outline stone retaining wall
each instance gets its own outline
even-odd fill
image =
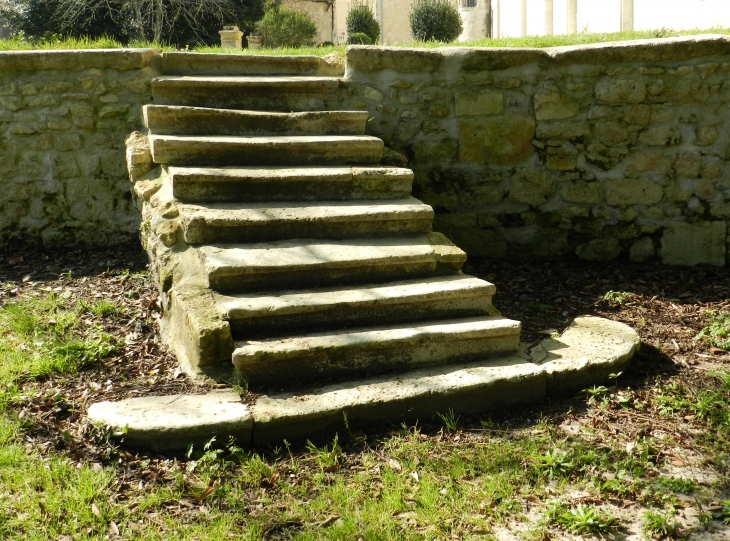
[[[437,210],[435,227],[474,257],[545,258],[576,255],[587,260],[609,260],[623,255],[640,262],[658,256],[667,264],[725,264],[727,253],[727,222],[730,218],[730,39],[720,35],[548,49],[418,49],[351,47],[347,54],[347,96],[341,101],[350,108],[367,109],[373,117],[367,130],[407,156],[409,165],[416,173],[415,194]]]
[[[139,225],[139,214],[132,201],[125,161],[124,143],[127,136],[142,125],[141,106],[151,101],[150,80],[157,75],[158,50],[36,51],[0,52],[0,221],[0,245],[11,246],[19,241],[52,245],[75,243],[103,245],[126,241],[136,236]]]

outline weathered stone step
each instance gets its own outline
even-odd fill
[[[237,201],[279,201],[373,199],[395,199],[409,197],[414,173],[408,169],[383,167],[309,167],[287,168],[273,166],[269,167],[229,168],[196,168],[170,167],[168,171],[172,182],[174,196],[181,201],[196,202]]]
[[[379,325],[402,323],[431,319],[462,318],[489,314],[493,311],[492,298],[496,289],[494,285],[473,277],[457,274],[449,276],[441,276],[376,285],[352,286],[345,288],[325,288],[310,290],[256,294],[216,295],[217,302],[235,337],[239,339],[254,337],[265,333],[269,336],[279,336],[302,330],[312,331],[318,328],[332,330],[357,326],[365,326],[376,321]]]
[[[373,165],[379,162],[382,154],[383,142],[378,138],[367,136],[292,136],[268,137],[238,136],[192,136],[150,135],[149,139],[154,163],[174,165],[242,165]]]
[[[434,215],[432,208],[413,198],[378,202],[359,201],[282,203],[210,203],[205,206],[185,204],[178,205],[185,241],[190,244],[199,244],[227,242],[263,242],[298,238],[325,239],[342,239],[367,236],[426,233],[430,231]]]
[[[319,57],[311,56],[282,56],[231,54],[221,54],[178,52],[166,52],[161,54],[161,69],[163,73],[170,75],[299,75],[316,75],[324,72],[329,74],[334,70],[328,64]]]
[[[208,245],[197,248],[203,272],[211,289],[221,292],[234,292],[276,290],[362,283],[373,283],[453,273],[459,271],[466,259],[466,254],[438,232],[418,236],[340,240],[297,240],[235,245]]]
[[[216,390],[204,395],[149,396],[94,404],[88,410],[89,421],[125,432],[125,443],[149,446],[158,450],[186,448],[190,443],[203,444],[215,436],[222,442],[230,435],[236,437],[239,445],[263,445],[333,433],[344,428],[344,411],[350,429],[376,423],[380,429],[385,418],[394,424],[429,419],[437,413],[452,411],[456,414],[475,413],[489,409],[500,410],[520,404],[534,404],[549,396],[559,396],[608,381],[609,374],[621,372],[640,346],[640,338],[634,330],[622,323],[593,317],[579,318],[559,337],[544,340],[535,348],[543,352],[539,363],[531,362],[527,354],[508,355],[480,361],[428,367],[398,374],[392,374],[320,386],[307,392],[285,392],[259,397],[247,406],[233,390]]]
[[[335,93],[339,89],[340,79],[331,77],[246,77],[202,76],[161,76],[153,79],[151,83],[154,102],[160,105],[180,105],[201,107],[277,111],[313,111],[326,109],[323,100]]]
[[[284,373],[288,380],[303,381],[353,374],[373,373],[396,370],[403,371],[424,366],[443,364],[451,362],[475,360],[517,351],[521,326],[520,322],[497,316],[482,316],[475,318],[422,322],[392,326],[307,334],[285,338],[238,342],[232,357],[233,363],[247,379],[250,386],[261,386],[281,381]]]
[[[368,111],[321,111],[290,113],[285,113],[178,106],[148,105],[143,107],[145,124],[151,133],[166,135],[345,135],[363,135],[368,117]]]

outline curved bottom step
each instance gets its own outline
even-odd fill
[[[345,414],[350,427],[386,420],[393,422],[409,421],[451,409],[458,414],[539,402],[547,397],[571,392],[605,381],[611,373],[622,370],[639,348],[640,340],[637,333],[625,324],[594,317],[583,317],[575,320],[561,337],[544,341],[527,353],[465,364],[431,367],[393,376],[378,377],[317,388],[299,394],[291,393],[259,397],[252,405],[245,405],[234,391],[213,391],[206,395],[155,396],[92,404],[87,414],[91,421],[124,432],[127,444],[154,448],[158,450],[183,449],[191,443],[202,443],[215,436],[220,442],[233,435],[240,444],[256,445],[308,437],[341,429]]]

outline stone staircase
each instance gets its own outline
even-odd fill
[[[142,211],[144,240],[164,304],[162,335],[189,374],[241,382],[252,392],[270,393],[247,407],[230,394],[212,393],[186,409],[179,400],[165,419],[159,419],[161,405],[153,400],[143,416],[156,418],[158,432],[132,427],[139,440],[174,443],[223,432],[259,442],[303,436],[342,422],[343,413],[359,420],[412,417],[452,407],[469,410],[546,395],[547,370],[517,355],[521,323],[502,317],[493,306],[494,285],[460,272],[467,255],[432,228],[433,209],[410,196],[412,171],[379,165],[384,143],[365,134],[367,112],[324,110],[340,91],[341,81],[321,59],[306,57],[263,57],[164,53],[161,61],[164,75],[152,81],[153,103],[143,110],[148,135],[136,134],[128,142],[128,163]],[[115,426],[129,419],[130,404],[97,404],[89,412],[92,419]],[[201,420],[204,410],[224,410],[221,399],[236,411],[234,424],[220,425],[220,418]]]

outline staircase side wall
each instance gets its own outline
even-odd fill
[[[125,160],[125,140],[131,132],[142,127],[141,106],[151,101],[150,80],[158,74],[158,50],[129,50],[49,51],[26,51],[0,52],[0,210],[0,247],[25,242],[50,246],[77,243],[89,245],[108,245],[128,241],[137,235],[140,219],[132,200]]]
[[[373,118],[367,125],[369,133],[382,138],[388,146],[408,156],[408,164],[415,172],[414,194],[437,210],[435,226],[473,257],[527,258],[578,257],[590,260],[608,260],[622,256],[641,261],[658,258],[668,264],[725,264],[727,256],[727,224],[730,217],[730,39],[725,36],[691,37],[546,49],[420,49],[353,47],[347,53],[348,108],[367,109]]]

